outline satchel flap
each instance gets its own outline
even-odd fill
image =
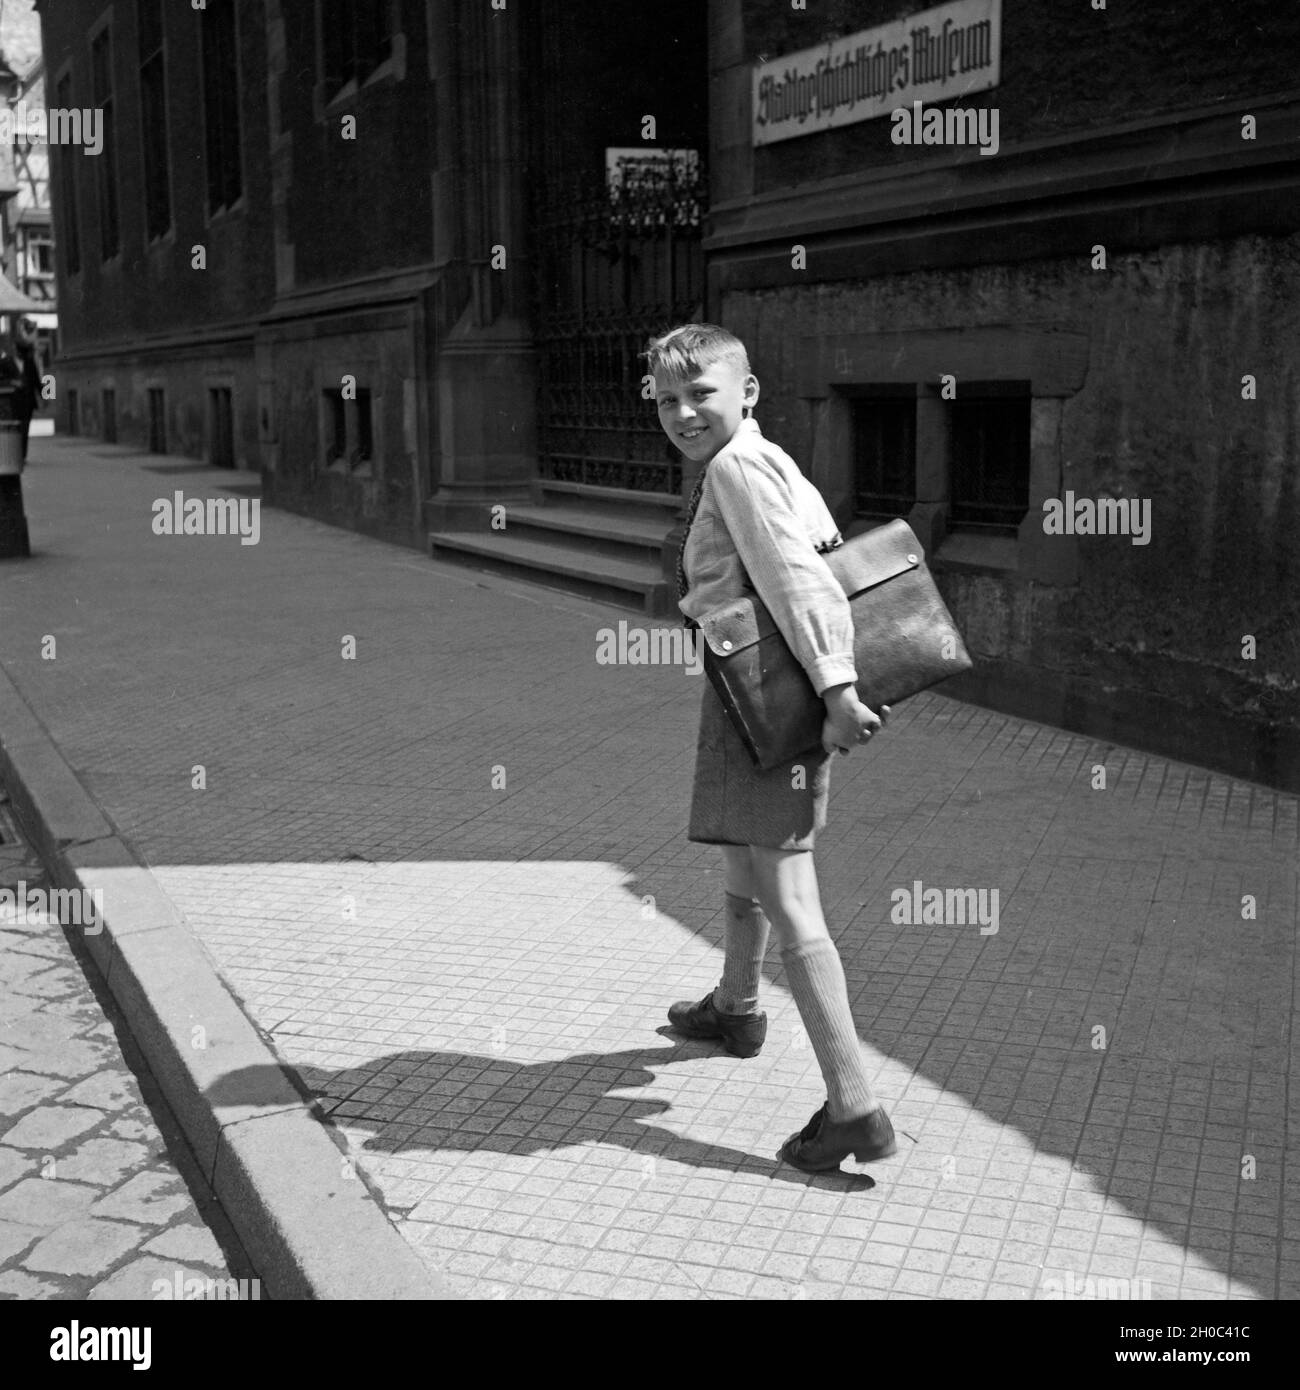
[[[904,520],[891,521],[857,537],[823,557],[849,598],[909,570],[918,568],[925,562],[922,548],[914,533]]]
[[[899,519],[887,523],[855,538],[837,549],[822,555],[849,599],[908,570],[918,569],[924,562],[922,547],[906,521]],[[697,619],[704,638],[716,657],[729,657],[780,631],[770,612],[757,596],[750,594]]]
[[[713,653],[720,658],[732,656],[780,630],[766,607],[752,595],[738,599],[698,619],[701,632]]]

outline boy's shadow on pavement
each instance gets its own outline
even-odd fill
[[[808,1175],[774,1157],[786,1135],[774,1136],[770,1158],[697,1141],[643,1122],[674,1108],[667,1100],[629,1100],[609,1093],[652,1083],[656,1078],[651,1066],[696,1060],[710,1051],[696,1043],[669,1047],[577,1055],[557,1061],[522,1064],[502,1058],[463,1053],[415,1050],[385,1055],[355,1067],[334,1072],[309,1066],[283,1069],[297,1090],[323,1113],[349,1129],[372,1129],[363,1150],[408,1153],[423,1150],[540,1154],[573,1145],[596,1143],[622,1146],[633,1152],[702,1168],[747,1172],[783,1181],[840,1191],[872,1189],[875,1180],[863,1173],[837,1171]],[[267,1068],[254,1067],[231,1071],[205,1090],[213,1106],[257,1103]]]

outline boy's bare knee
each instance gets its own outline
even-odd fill
[[[756,885],[751,856],[750,846],[723,846],[725,888],[727,893],[750,901],[757,897]]]
[[[754,846],[752,852],[756,895],[768,916],[776,926],[783,946],[826,934],[811,852],[776,850]]]
[[[752,846],[751,851],[755,882],[761,890],[781,893],[784,897],[794,893],[806,893],[810,887],[815,893],[816,885],[811,852],[771,849],[766,847]]]

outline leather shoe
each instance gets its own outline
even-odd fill
[[[830,1121],[824,1104],[802,1131],[790,1137],[780,1150],[779,1157],[804,1172],[815,1173],[836,1170],[851,1152],[860,1163],[892,1156],[897,1151],[894,1129],[882,1106],[866,1115],[840,1122]]]
[[[766,1037],[767,1017],[765,1013],[738,1015],[722,1014],[714,1008],[712,991],[699,1003],[681,1002],[673,1004],[668,1011],[669,1024],[678,1032],[690,1038],[722,1040],[727,1051],[737,1057],[747,1058],[755,1056],[761,1049]]]

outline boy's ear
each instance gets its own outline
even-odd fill
[[[753,407],[757,403],[760,391],[760,385],[756,376],[751,373],[745,379],[743,386],[743,399],[746,406]]]

